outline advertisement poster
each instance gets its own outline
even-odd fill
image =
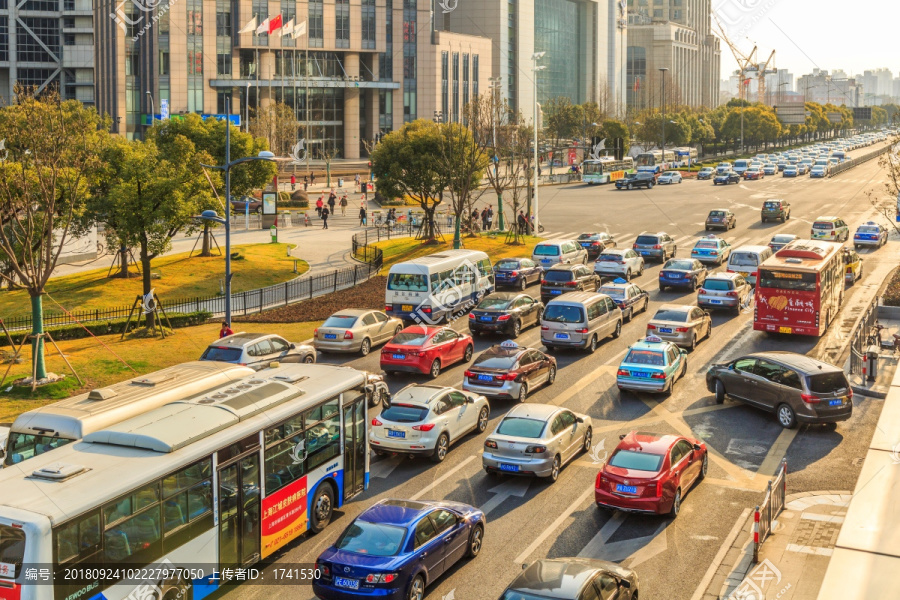
[[[262,194],[262,210],[264,215],[275,215],[277,208],[276,201],[277,197],[276,193],[272,192],[267,192]]]
[[[262,500],[262,524],[261,528],[262,540],[262,557],[265,558],[303,533],[307,530],[307,477],[304,476]]]

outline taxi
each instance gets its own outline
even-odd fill
[[[598,293],[608,295],[613,301],[622,311],[624,321],[629,322],[635,314],[645,311],[649,305],[649,293],[640,288],[639,286],[622,278],[617,278],[611,282],[604,284],[598,289]]]
[[[617,371],[616,383],[619,390],[629,390],[653,393],[670,394],[676,381],[686,375],[687,365],[687,352],[673,343],[665,341],[657,336],[650,335],[631,346]]]
[[[863,271],[863,259],[855,250],[848,248],[843,248],[843,259],[845,267],[845,280],[850,283],[854,283],[862,277]]]
[[[691,251],[691,258],[698,260],[702,263],[720,265],[727,259],[731,251],[731,245],[726,241],[714,235],[709,235],[698,240]]]
[[[858,250],[863,246],[869,246],[877,248],[887,243],[888,237],[888,232],[886,228],[872,221],[869,221],[859,226],[856,231],[853,238],[854,247]]]
[[[819,216],[813,223],[811,229],[811,239],[821,239],[829,241],[844,242],[849,239],[849,228],[845,222],[838,217],[832,216]]]

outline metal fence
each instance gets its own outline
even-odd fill
[[[872,331],[877,321],[877,313],[881,298],[877,296],[868,304],[862,317],[854,330],[851,334],[850,355],[850,366],[849,373],[854,374],[865,373],[866,365],[866,351],[868,347],[868,337]]]
[[[829,178],[834,176],[877,157],[889,151],[894,147],[891,143],[883,148],[871,151],[867,153],[843,162],[829,169]]]
[[[754,537],[753,562],[758,564],[759,549],[772,530],[773,522],[784,508],[786,495],[786,477],[787,461],[783,458],[775,478],[769,481],[763,502],[755,508],[753,533]]]

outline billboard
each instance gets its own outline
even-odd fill
[[[775,106],[776,114],[779,120],[783,124],[805,124],[806,120],[807,112],[805,108],[805,104],[797,103],[791,104],[783,104]]]
[[[866,121],[872,119],[872,111],[871,107],[852,107],[854,120],[862,120]]]
[[[840,123],[842,120],[842,114],[838,112],[828,112],[827,115],[829,122],[834,123]]]

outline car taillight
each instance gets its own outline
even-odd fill
[[[683,333],[689,331],[689,328],[685,327],[679,327],[674,330],[679,333]]]
[[[651,378],[654,379],[665,379],[666,377],[665,373],[663,372],[656,372],[651,374]]]
[[[346,332],[345,330],[344,338],[345,340],[349,340],[353,339],[353,334],[351,331],[347,330]]]
[[[848,394],[847,396],[848,400],[852,400],[853,396],[853,391],[851,388],[847,388],[848,390]]]
[[[652,324],[648,324],[647,326],[647,330],[656,330],[656,326]]]
[[[397,579],[398,575],[397,573],[389,573],[379,574],[376,573],[372,574],[368,574],[366,577],[366,583],[390,583]]]
[[[496,376],[497,381],[498,380],[505,381],[513,381],[519,376],[515,373],[507,373],[500,375]]]
[[[653,246],[653,249],[661,249],[661,245],[657,244]]]
[[[244,363],[246,362],[242,363],[239,363],[240,366],[247,366],[248,363]]]
[[[569,281],[571,282],[566,282],[565,286],[568,287],[575,287],[579,284],[578,283],[577,281]]]
[[[485,441],[484,446],[488,448],[497,449],[497,443],[494,441],[489,439]]]
[[[315,563],[315,569],[319,571],[322,575],[326,577],[330,577],[331,573],[330,568],[328,565],[321,563]]]
[[[542,324],[541,329],[543,331],[547,331],[549,330],[549,326],[543,326]]]
[[[385,311],[388,312],[392,311],[393,308],[391,304],[386,304],[385,307]]]
[[[497,321],[506,321],[510,319],[510,315],[502,315],[497,318]]]
[[[816,404],[821,402],[821,398],[811,394],[802,393],[801,397],[804,402],[808,404]]]
[[[716,251],[712,251],[709,253],[713,256],[717,256],[718,254],[718,252]]]
[[[510,276],[515,277],[517,277],[519,273],[517,272],[519,271],[512,271],[511,273],[510,271]]]
[[[314,331],[314,337],[317,337],[318,333],[318,328],[315,328]]]
[[[526,453],[543,453],[547,451],[547,446],[535,445],[533,446],[527,446],[525,450]]]
[[[593,247],[597,247],[601,245],[600,242],[594,242],[590,245]]]
[[[421,431],[426,431],[424,432],[430,431],[434,428],[435,424],[433,423],[427,423],[425,424],[412,426],[413,431],[414,430]]]
[[[656,485],[655,496],[658,497],[662,497],[662,492],[663,484],[662,480],[657,480]]]
[[[588,329],[586,328],[582,328],[580,329],[576,329],[575,332],[581,334],[586,334],[588,333]]]
[[[429,314],[432,312],[432,308],[429,306],[423,306],[420,308],[423,313]]]
[[[618,369],[617,374],[617,376],[630,376],[630,371],[623,369]]]
[[[758,274],[758,272],[752,272],[751,271],[750,276],[756,278]]]
[[[472,372],[468,370],[467,369],[464,373],[464,376],[469,378],[474,377],[475,377],[475,374]]]
[[[424,352],[412,350],[406,352],[410,356],[418,357],[419,356],[424,355]]]
[[[738,296],[737,292],[733,291],[730,291],[726,293],[726,296],[731,297],[736,297]]]
[[[545,285],[548,284],[548,281],[544,279],[541,280],[541,285]]]
[[[603,472],[598,472],[597,477],[596,475],[595,486],[596,488],[600,488],[602,483],[604,479],[602,473]]]
[[[373,418],[371,422],[372,426],[380,426],[384,424],[376,417],[374,418]]]
[[[634,243],[636,244],[633,244],[633,249],[637,249],[638,248],[638,244]]]

